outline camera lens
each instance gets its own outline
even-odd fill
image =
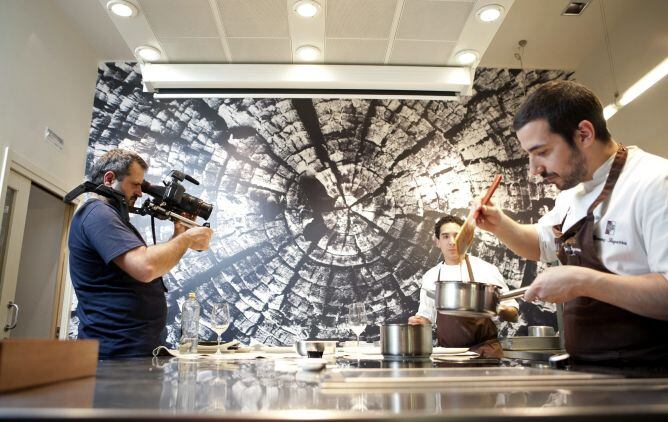
[[[181,202],[179,206],[185,211],[200,217],[206,220],[209,218],[212,211],[212,204],[207,203],[200,199],[192,196],[188,194],[184,193]]]

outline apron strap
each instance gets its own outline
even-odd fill
[[[626,147],[620,144],[612,165],[611,169],[607,178],[603,189],[599,195],[589,207],[587,213],[588,214],[592,213],[595,208],[602,202],[608,198],[614,187],[624,166],[628,153],[628,151]]]

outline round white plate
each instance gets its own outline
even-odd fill
[[[434,347],[432,351],[432,354],[458,354],[466,352],[470,349],[466,348],[454,348],[438,347]]]

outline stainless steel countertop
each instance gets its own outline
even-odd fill
[[[15,419],[20,417],[73,418],[138,418],[155,419],[196,417],[253,420],[312,420],[363,419],[384,420],[447,419],[488,420],[492,418],[513,420],[530,417],[559,419],[644,416],[659,419],[668,417],[668,378],[627,378],[614,371],[606,376],[518,366],[500,366],[435,368],[412,368],[358,369],[354,361],[331,362],[323,372],[298,371],[291,362],[262,359],[236,363],[141,358],[136,359],[99,361],[97,377],[77,380],[0,395],[0,418]],[[351,382],[355,379],[372,380],[372,384]]]

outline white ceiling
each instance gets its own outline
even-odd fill
[[[167,63],[297,63],[294,51],[301,44],[317,45],[324,53],[319,63],[339,64],[454,65],[454,53],[465,48],[474,48],[483,54],[502,22],[486,24],[475,19],[475,11],[482,5],[496,2],[511,10],[514,0],[319,0],[322,12],[311,21],[298,17],[292,10],[295,0],[132,0],[140,9],[139,16],[125,20],[112,15],[105,8],[107,0],[54,0],[105,60],[133,60],[132,50],[139,44],[153,44],[165,53]]]
[[[310,43],[324,50],[322,63],[428,65],[452,65],[453,53],[470,42],[480,44],[484,53],[480,65],[491,67],[520,67],[519,62],[513,57],[520,39],[527,39],[523,63],[527,68],[574,69],[602,43],[603,35],[599,2],[604,1],[608,27],[611,32],[624,16],[643,3],[643,0],[593,0],[580,17],[569,17],[560,15],[568,0],[500,0],[496,1],[466,0],[319,0],[324,6],[318,18],[323,22],[305,28],[290,9],[295,0],[134,0],[142,10],[138,24],[112,22],[104,5],[107,0],[54,0],[100,55],[101,60],[134,60],[127,39],[134,43],[142,33],[131,25],[141,25],[142,20],[152,33],[146,34],[147,43],[156,43],[166,54],[170,63],[293,63],[293,49],[310,37],[315,38]],[[473,9],[481,4],[504,3],[511,5],[503,22],[493,30],[488,40],[469,35],[478,28],[470,28]]]
[[[489,47],[480,64],[482,66],[506,68],[516,68],[520,67],[514,55],[517,50],[519,40],[527,40],[527,45],[524,50],[523,59],[525,67],[545,69],[577,69],[590,53],[604,42],[604,34],[600,7],[603,3],[608,28],[611,33],[625,14],[633,13],[634,7],[641,7],[646,0],[603,0],[592,0],[580,16],[562,16],[561,13],[568,1],[564,0],[517,0]]]

